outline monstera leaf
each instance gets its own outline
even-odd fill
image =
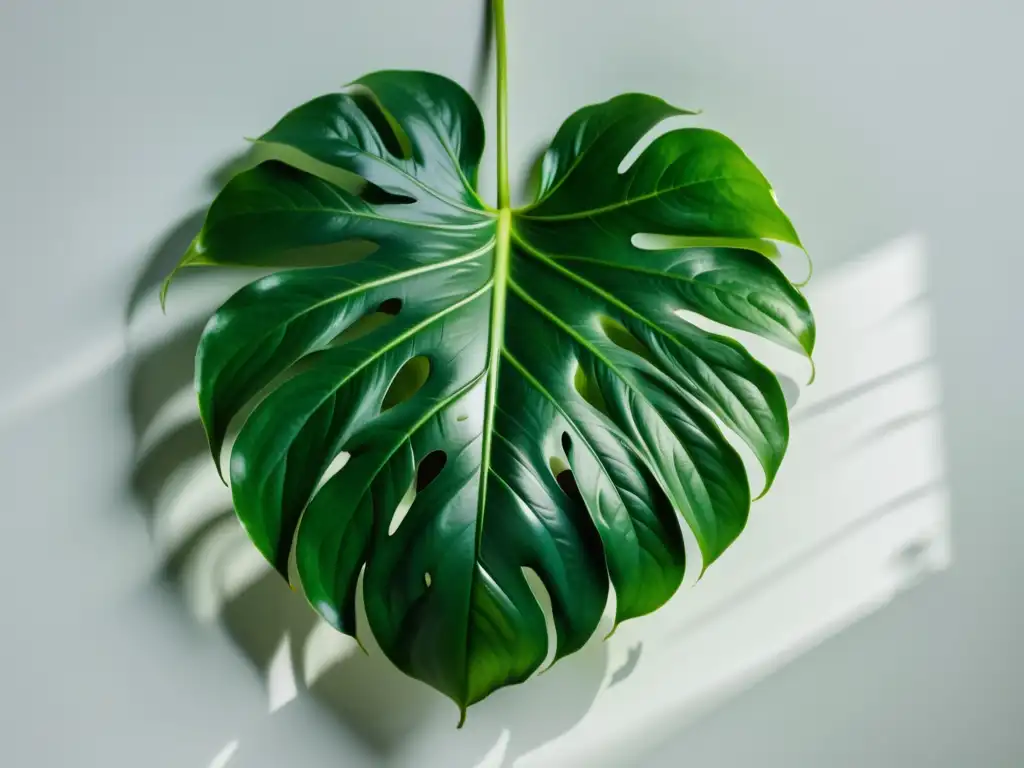
[[[616,622],[651,612],[671,598],[685,574],[683,524],[691,530],[706,569],[742,531],[752,500],[743,462],[723,430],[746,442],[772,483],[788,443],[787,409],[779,383],[738,342],[684,320],[685,311],[810,354],[815,331],[808,305],[771,259],[750,243],[800,243],[763,175],[732,141],[709,129],[681,128],[660,135],[623,171],[623,160],[661,121],[684,113],[655,97],[631,93],[575,112],[561,127],[544,157],[537,200],[523,209],[489,208],[474,191],[485,135],[479,110],[461,87],[437,74],[383,71],[296,108],[259,140],[280,158],[238,175],[217,197],[183,265],[254,265],[276,270],[235,293],[210,319],[197,352],[196,379],[201,415],[218,464],[230,425],[247,414],[231,449],[228,471],[236,511],[254,543],[286,579],[291,557],[302,588],[314,608],[340,631],[354,635],[360,574],[368,624],[386,655],[403,671],[439,689],[464,709],[499,687],[526,680],[549,653],[545,615],[526,575],[535,573],[550,597],[556,659],[579,649],[593,634],[613,590]],[[686,238],[690,246],[648,251],[633,244],[642,232]]]

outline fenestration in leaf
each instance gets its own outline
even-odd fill
[[[234,178],[216,199],[184,264],[258,265],[278,269],[233,295],[209,321],[197,352],[196,379],[201,415],[218,463],[229,425],[257,401],[232,446],[228,470],[236,512],[257,547],[286,579],[293,541],[300,583],[315,610],[342,632],[356,634],[356,582],[364,569],[363,595],[370,627],[384,652],[401,670],[439,689],[464,709],[500,687],[523,681],[541,665],[549,647],[544,616],[523,572],[535,571],[551,598],[558,658],[577,650],[592,636],[613,589],[618,622],[653,611],[673,595],[685,573],[681,522],[692,530],[707,568],[743,530],[752,499],[742,460],[718,427],[722,423],[750,446],[771,484],[786,450],[789,427],[778,380],[735,340],[706,332],[676,314],[681,309],[811,354],[815,328],[806,300],[768,257],[735,244],[760,239],[800,244],[764,177],[734,143],[714,131],[683,127],[656,138],[622,174],[617,169],[631,149],[662,120],[683,112],[650,95],[630,94],[579,110],[562,125],[544,159],[538,200],[521,210],[491,209],[474,192],[485,133],[477,107],[459,85],[434,74],[390,71],[367,75],[351,90],[315,99],[288,114],[260,140],[286,158],[301,155],[366,180],[358,194],[286,162],[270,161]],[[652,251],[633,246],[636,233],[697,237],[715,245]],[[337,245],[337,265],[295,268],[309,247],[328,258]],[[356,262],[340,259],[344,244],[369,243],[376,249]],[[324,477],[342,452],[348,463]]]

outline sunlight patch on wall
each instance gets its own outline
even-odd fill
[[[208,768],[226,768],[237,751],[239,747],[239,740],[232,740],[217,754],[209,764]]]
[[[685,588],[661,611],[622,626],[610,642],[609,670],[618,670],[641,643],[644,651],[629,676],[599,694],[591,710],[571,732],[522,757],[517,767],[628,760],[624,745],[664,735],[889,601],[952,560],[941,428],[941,390],[932,346],[932,318],[926,295],[924,242],[919,236],[906,236],[817,279],[805,289],[818,322],[817,380],[807,388],[805,363],[795,356],[775,357],[771,367],[801,385],[793,412],[790,448],[772,492],[753,506],[746,531],[693,588]]]

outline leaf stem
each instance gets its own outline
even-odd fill
[[[497,165],[498,209],[510,208],[510,193],[508,171],[507,83],[507,64],[506,31],[504,9],[504,0],[493,0],[493,13],[495,26],[497,66]]]

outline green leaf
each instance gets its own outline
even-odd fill
[[[621,174],[626,156],[665,118],[688,114],[654,97],[632,93],[577,111],[559,130],[545,156],[537,201],[521,210],[487,208],[473,189],[484,141],[480,113],[461,87],[435,74],[390,71],[366,76],[345,92],[323,96],[295,109],[259,140],[288,152],[233,179],[218,196],[182,266],[257,265],[274,271],[236,293],[211,317],[197,352],[196,379],[201,415],[218,465],[230,426],[242,422],[230,452],[229,475],[236,512],[255,544],[286,579],[293,548],[301,585],[315,609],[340,631],[355,635],[359,574],[370,629],[395,665],[450,696],[462,710],[502,686],[523,681],[540,667],[549,649],[545,616],[526,574],[536,574],[550,598],[557,659],[580,648],[594,632],[613,591],[618,622],[654,611],[673,595],[685,575],[683,524],[693,531],[705,569],[740,535],[750,510],[751,492],[742,461],[723,429],[749,445],[771,484],[785,453],[789,432],[785,400],[776,378],[733,339],[707,332],[684,318],[688,312],[810,354],[814,343],[814,322],[803,296],[753,243],[800,242],[763,176],[733,142],[711,131],[680,127],[653,140]],[[633,244],[640,233],[699,239],[699,246],[646,251]],[[357,174],[365,183],[355,192],[338,184],[334,172]]]

